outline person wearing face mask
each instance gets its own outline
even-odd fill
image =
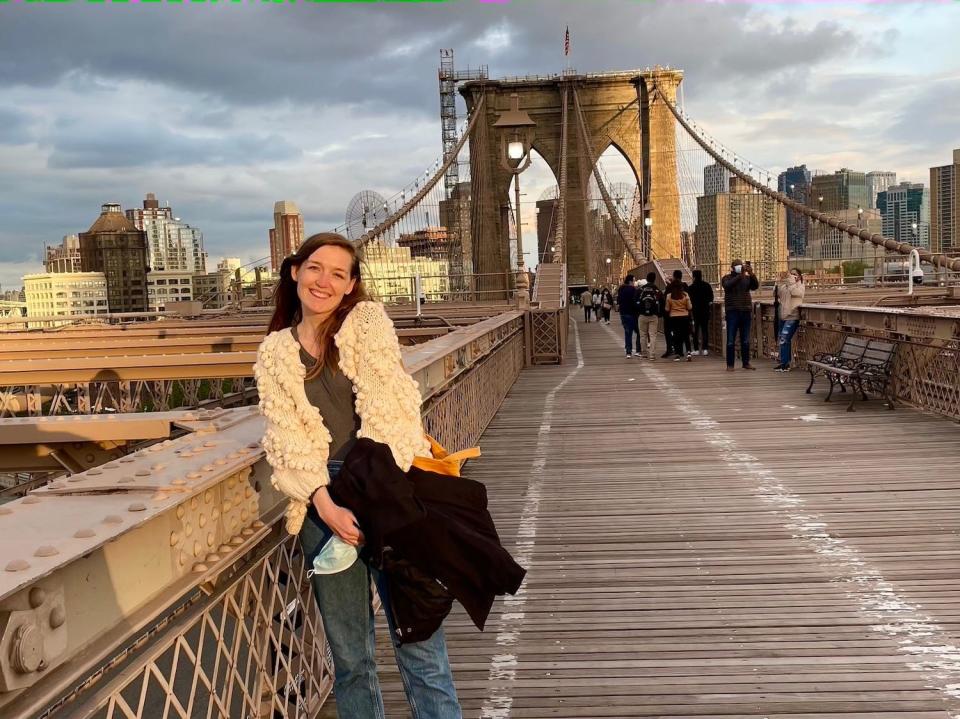
[[[780,302],[780,329],[778,337],[779,363],[774,370],[780,372],[789,372],[791,368],[792,350],[792,339],[799,326],[799,307],[803,301],[805,290],[802,274],[798,268],[793,268],[787,273],[782,273],[776,286],[777,292]]]
[[[756,368],[750,363],[750,331],[752,307],[752,292],[760,287],[749,263],[744,263],[738,258],[731,263],[731,272],[722,278],[721,284],[724,290],[725,318],[727,327],[726,340],[726,359],[727,371],[734,371],[736,342],[738,331],[740,336],[741,359],[744,369],[752,370]]]

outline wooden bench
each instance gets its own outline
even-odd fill
[[[825,401],[830,401],[835,387],[840,386],[842,392],[846,392],[847,384],[853,389],[847,411],[854,411],[854,403],[858,392],[863,400],[867,399],[867,389],[886,397],[888,408],[892,410],[895,402],[889,391],[891,367],[896,350],[896,343],[850,335],[845,338],[838,354],[820,353],[806,363],[812,379],[806,391],[810,394],[816,377],[821,375],[826,376],[830,383],[830,389]]]

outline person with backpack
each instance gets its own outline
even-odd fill
[[[638,352],[640,339],[645,339],[647,347],[647,357],[651,360],[655,360],[655,345],[659,319],[661,315],[663,302],[663,293],[655,286],[656,276],[655,272],[649,272],[646,278],[646,282],[637,294],[636,301],[639,327]]]
[[[641,357],[641,345],[638,330],[636,294],[638,289],[634,286],[634,278],[633,274],[627,274],[623,283],[617,290],[617,303],[624,332],[625,358],[633,358],[633,335],[637,334],[636,345],[636,356]]]
[[[697,269],[692,272],[694,280],[687,290],[692,304],[693,332],[692,341],[694,354],[707,355],[709,344],[709,333],[710,307],[714,300],[713,290],[710,284],[704,281],[702,277],[702,270]]]

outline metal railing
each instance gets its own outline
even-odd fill
[[[837,353],[848,335],[871,338],[897,343],[897,349],[891,372],[894,398],[905,404],[953,419],[960,419],[960,308],[932,308],[923,312],[912,308],[872,307],[829,304],[803,304],[800,309],[800,325],[791,345],[797,370],[803,370],[805,361],[820,352]],[[767,300],[754,303],[751,352],[758,359],[774,359],[778,350],[773,303]],[[710,349],[722,355],[725,351],[725,332],[722,302],[713,306],[710,331]]]
[[[317,716],[332,687],[330,658],[296,538],[285,535],[280,514],[286,502],[271,486],[261,446],[262,420],[252,408],[183,414],[177,424],[193,432],[38,489],[28,497],[0,507],[5,541],[0,578],[0,615],[16,620],[0,627],[0,642],[13,649],[0,658],[0,713],[5,716],[116,719],[167,717],[262,717],[306,719]],[[424,394],[424,427],[452,450],[475,445],[524,365],[524,321],[522,312],[508,312],[404,351],[404,363]],[[48,520],[37,525],[31,515],[42,511]],[[17,626],[34,627],[28,641]]]

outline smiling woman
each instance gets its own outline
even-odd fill
[[[265,427],[263,446],[272,471],[271,484],[289,497],[286,529],[299,535],[306,562],[313,565],[312,584],[333,656],[337,710],[340,719],[385,716],[377,678],[370,599],[370,578],[376,582],[392,637],[407,636],[390,608],[401,606],[408,593],[393,603],[389,569],[376,552],[361,556],[347,550],[345,564],[332,573],[324,559],[328,546],[361,546],[366,539],[352,510],[335,502],[336,494],[327,488],[347,464],[365,461],[360,439],[386,445],[401,473],[409,470],[415,455],[430,456],[430,446],[423,434],[420,390],[403,366],[397,334],[381,304],[366,300],[356,248],[347,238],[330,232],[310,236],[281,266],[280,283],[275,294],[275,310],[254,368]],[[416,638],[396,643],[395,650],[410,705],[419,719],[462,719],[441,624],[446,612],[434,612],[429,593],[419,594],[416,606],[429,605],[433,619]],[[367,504],[352,505],[359,513]]]
[[[331,340],[340,329],[347,316],[356,305],[369,299],[361,278],[360,260],[352,243],[341,235],[334,233],[320,233],[311,236],[298,248],[297,252],[284,259],[280,271],[280,281],[275,296],[275,309],[267,333],[295,326],[300,341],[306,351],[317,360],[308,373],[308,379],[318,375],[324,366],[336,370],[338,359],[336,346]]]

